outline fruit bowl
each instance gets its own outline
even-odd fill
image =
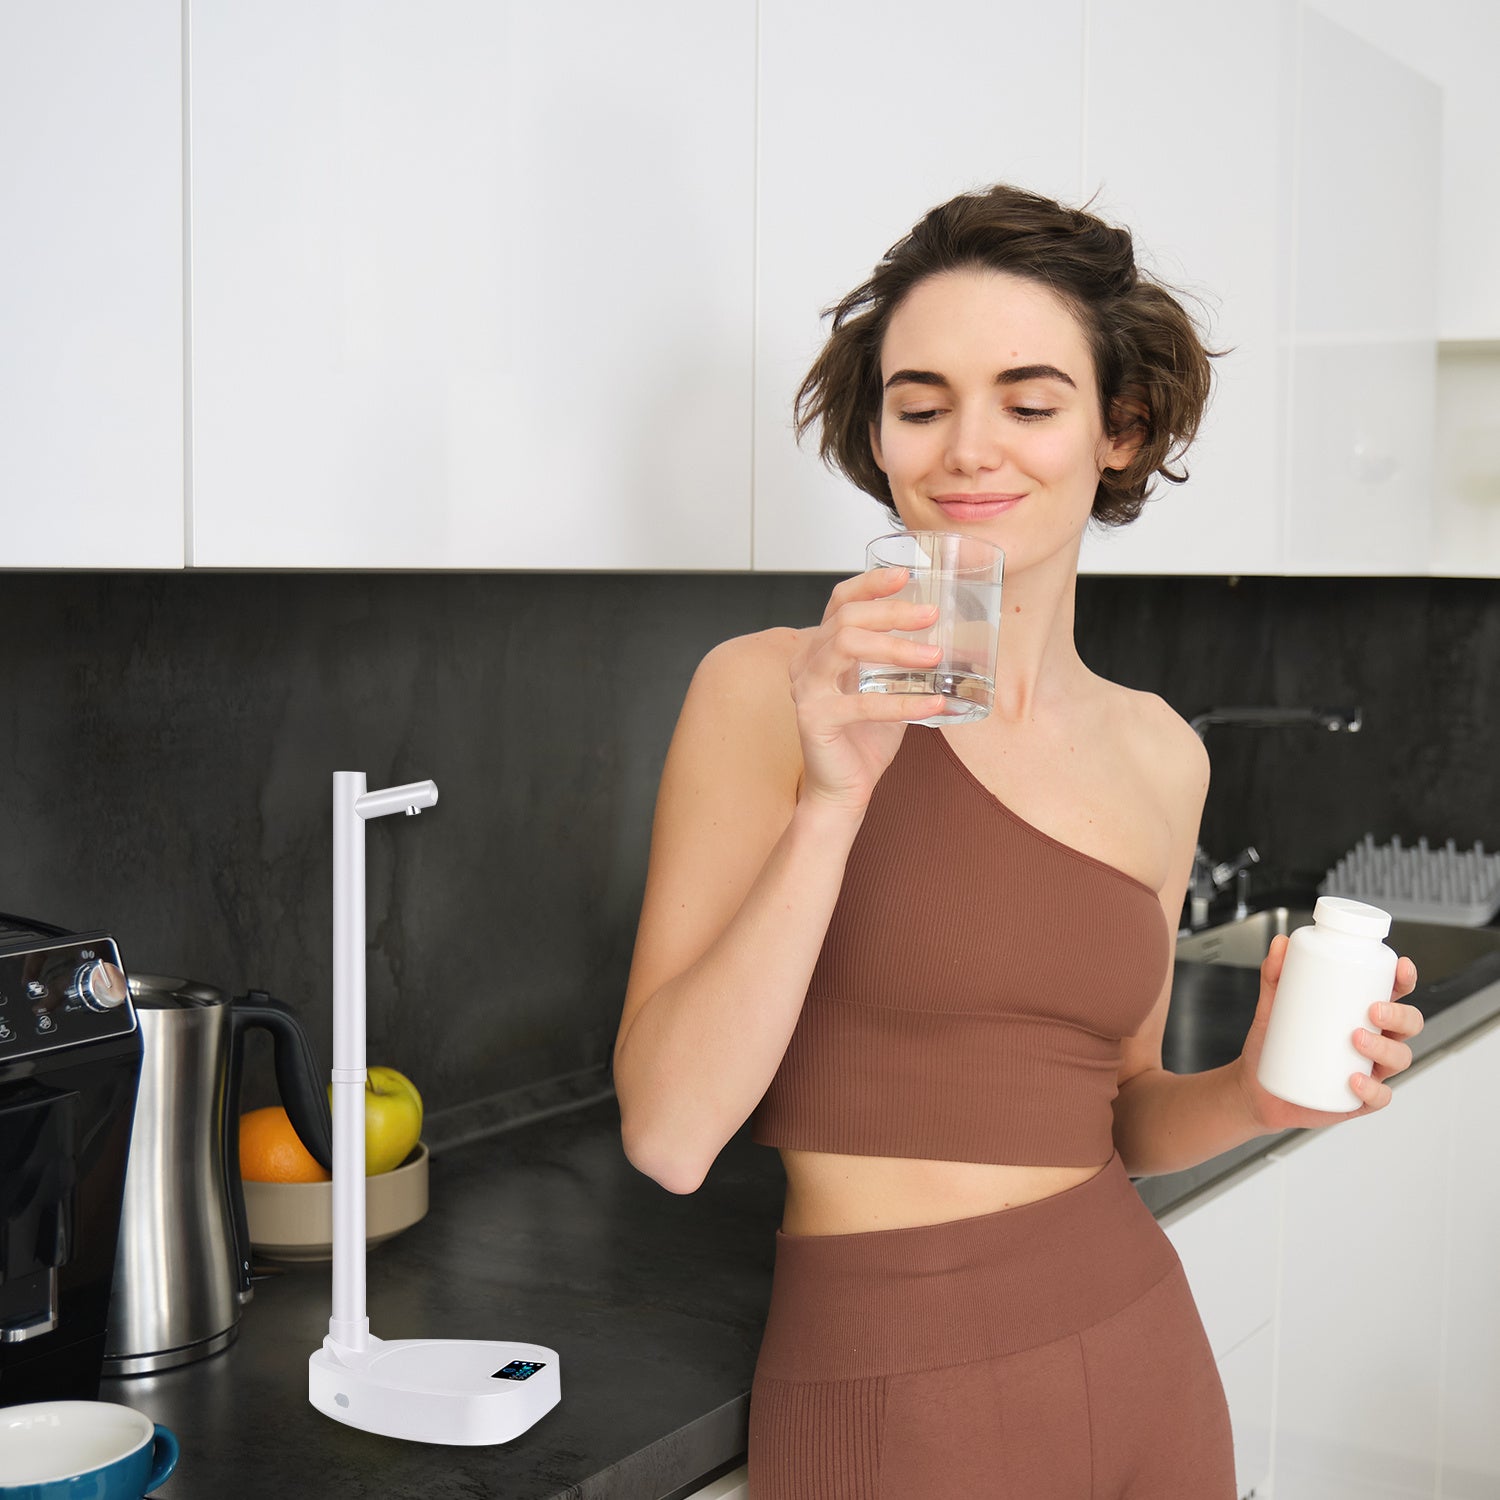
[[[245,1180],[243,1186],[250,1237],[253,1249],[267,1259],[303,1262],[331,1261],[332,1254],[332,1182],[284,1183]],[[422,1219],[427,1214],[429,1151],[420,1141],[404,1162],[393,1170],[366,1177],[366,1247],[374,1247]]]

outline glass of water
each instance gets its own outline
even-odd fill
[[[939,606],[935,622],[923,630],[890,632],[897,637],[942,647],[941,659],[932,667],[914,668],[884,663],[859,663],[857,689],[861,692],[919,695],[941,694],[945,705],[939,714],[911,722],[934,726],[963,724],[985,718],[993,704],[995,667],[997,660],[1004,552],[987,542],[953,532],[917,531],[884,535],[867,544],[866,568],[903,567],[909,570],[908,580],[894,599]]]

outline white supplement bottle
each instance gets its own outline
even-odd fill
[[[1375,906],[1339,897],[1320,897],[1314,907],[1314,924],[1291,932],[1257,1072],[1258,1082],[1269,1092],[1289,1102],[1317,1110],[1344,1113],[1361,1108],[1364,1102],[1347,1082],[1352,1072],[1372,1073],[1372,1061],[1357,1050],[1353,1038],[1356,1028],[1379,1030],[1369,1013],[1373,1004],[1390,1000],[1399,955],[1383,942],[1391,926],[1391,915]]]

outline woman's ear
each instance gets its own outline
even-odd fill
[[[1101,468],[1113,471],[1123,470],[1132,463],[1148,435],[1149,410],[1144,401],[1135,395],[1123,394],[1114,398],[1110,404],[1107,431],[1101,443]]]
[[[881,446],[879,420],[873,419],[869,423],[871,452],[875,463],[882,473],[886,473]]]

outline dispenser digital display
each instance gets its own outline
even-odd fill
[[[500,1378],[521,1381],[528,1379],[538,1371],[545,1367],[545,1362],[535,1362],[520,1360],[513,1360],[492,1374],[492,1378]]]

